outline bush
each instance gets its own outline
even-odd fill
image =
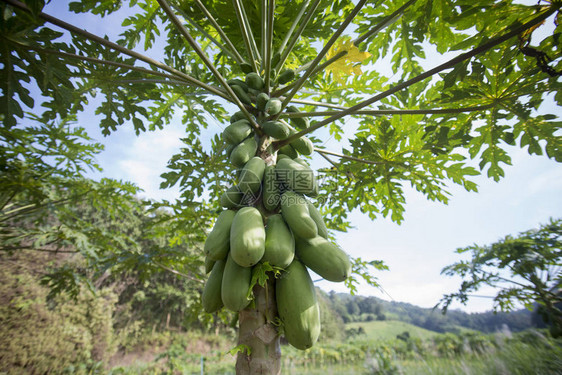
[[[114,350],[112,328],[112,315],[116,299],[115,295],[108,291],[101,291],[95,296],[88,292],[81,292],[75,301],[62,296],[47,301],[48,289],[40,285],[37,278],[15,267],[9,267],[9,261],[4,263],[0,269],[0,337],[0,371],[12,374],[49,374],[78,366],[97,367],[98,363],[107,360]]]

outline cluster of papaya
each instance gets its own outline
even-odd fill
[[[285,122],[274,119],[281,109],[281,102],[260,91],[263,87],[263,79],[255,73],[248,73],[245,80],[229,80],[234,91],[249,108],[255,110],[258,128],[253,128],[240,111],[231,116],[231,124],[223,131],[223,137],[229,148],[227,152],[231,162],[238,170],[237,184],[225,191],[220,200],[221,206],[226,209],[220,213],[204,244],[206,272],[210,273],[202,294],[203,307],[208,312],[214,312],[224,307],[236,312],[248,307],[253,267],[260,263],[267,262],[272,266],[283,270],[280,277],[275,280],[275,293],[279,316],[284,325],[284,334],[289,343],[299,349],[307,349],[315,343],[320,333],[320,314],[314,286],[308,270],[312,270],[324,279],[335,282],[345,281],[352,269],[347,254],[337,245],[328,239],[328,231],[319,211],[305,196],[312,197],[318,194],[318,185],[313,172],[307,162],[299,157],[299,153],[306,155],[312,154],[312,142],[304,136],[279,149],[266,151],[268,163],[258,155],[258,145],[269,138],[277,140],[285,139],[297,130]],[[291,119],[296,128],[308,127],[308,119],[296,117]],[[293,112],[297,108],[287,108]]]

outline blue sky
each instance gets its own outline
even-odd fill
[[[352,213],[351,219],[355,229],[337,235],[338,242],[351,256],[384,260],[391,270],[376,274],[385,292],[363,285],[358,289],[361,295],[372,295],[386,299],[413,303],[425,307],[433,307],[444,293],[452,292],[459,286],[459,280],[439,275],[442,268],[461,259],[454,250],[475,243],[482,245],[496,241],[506,235],[513,234],[535,227],[553,217],[560,216],[562,205],[562,167],[545,157],[529,156],[525,150],[510,148],[513,166],[505,168],[506,177],[497,183],[481,175],[475,179],[479,186],[479,193],[468,193],[459,187],[451,186],[452,197],[448,205],[428,201],[419,193],[407,189],[407,203],[404,223],[400,226],[383,217],[373,221],[359,213]],[[78,123],[87,128],[90,134],[106,145],[106,149],[98,158],[105,176],[134,182],[144,190],[143,196],[155,199],[174,199],[178,194],[178,189],[159,190],[160,174],[164,172],[167,161],[180,148],[183,129],[180,118],[176,117],[171,125],[162,130],[135,136],[131,126],[126,124],[109,137],[102,137],[97,126],[99,120],[90,109],[79,117]],[[119,30],[111,17],[101,22],[96,16],[80,15],[80,25],[97,34],[115,36]],[[78,17],[60,10],[61,2],[53,2],[46,11],[74,23]],[[491,309],[491,299],[476,298],[464,310],[481,311]],[[324,290],[346,291],[342,283],[318,282]],[[204,137],[208,138],[221,130],[218,124],[211,124]],[[315,167],[325,166],[325,161],[316,155],[311,163]],[[331,140],[325,145],[328,149],[337,151],[342,147]],[[435,66],[442,61],[433,59],[427,67]],[[492,291],[483,290],[480,294],[490,296]],[[551,108],[551,113],[560,113],[559,108]]]

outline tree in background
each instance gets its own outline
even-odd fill
[[[521,233],[515,237],[510,235],[495,243],[485,246],[474,245],[456,250],[460,254],[470,254],[470,259],[460,261],[444,268],[442,273],[449,276],[460,276],[463,280],[458,292],[444,296],[440,303],[445,311],[455,299],[465,304],[473,293],[485,286],[490,286],[499,290],[494,299],[494,308],[503,311],[511,311],[519,304],[523,304],[529,309],[537,308],[544,321],[551,326],[551,332],[554,337],[562,336],[562,219],[552,219],[549,223],[543,225],[539,228]]]
[[[327,167],[316,171],[323,183],[313,193],[329,229],[345,231],[350,225],[346,216],[355,208],[375,219],[379,214],[401,223],[405,204],[403,185],[408,183],[429,199],[448,202],[447,183],[459,184],[469,191],[477,190],[471,177],[484,171],[497,181],[504,175],[502,165],[511,163],[506,144],[527,147],[530,154],[544,154],[561,162],[560,125],[555,115],[537,111],[550,92],[558,105],[562,100],[559,92],[560,56],[558,23],[552,21],[562,5],[559,1],[527,5],[505,1],[428,2],[411,0],[391,3],[343,0],[287,1],[131,1],[132,11],[112,0],[70,2],[71,12],[121,18],[123,33],[114,42],[50,15],[60,2],[2,0],[0,28],[3,43],[0,52],[0,114],[5,128],[14,131],[24,128],[26,110],[40,111],[35,103],[41,102],[42,112],[34,115],[46,124],[71,118],[97,97],[101,129],[106,136],[123,124],[131,124],[138,133],[164,127],[180,112],[186,127],[183,149],[170,160],[162,187],[179,185],[182,192],[179,201],[167,204],[170,225],[155,226],[180,238],[197,223],[196,235],[207,226],[228,184],[248,160],[240,161],[242,151],[274,166],[280,153],[292,156],[314,154],[326,159]],[[90,257],[115,269],[132,264],[192,267],[197,255],[163,264],[161,259],[125,249],[131,247],[127,238],[105,257]],[[243,334],[238,372],[277,372],[280,358],[264,358],[264,339]],[[209,119],[226,126],[233,107],[238,111],[235,118],[246,121],[253,137],[235,154],[233,139],[209,130]],[[347,283],[353,291],[360,277],[376,285],[369,271],[384,265],[355,258]],[[279,322],[267,312],[273,293],[256,293],[257,312],[251,308],[241,311],[254,314],[270,328]],[[456,56],[424,72],[422,68],[428,43],[440,54],[450,53]],[[281,271],[260,266],[254,269],[254,281],[266,285]],[[536,44],[530,38],[542,24],[555,28]],[[322,146],[331,137],[341,143],[341,150],[330,151]],[[390,69],[377,70],[376,61],[387,59]],[[178,238],[154,249],[163,251],[179,242]],[[479,161],[480,171],[470,166],[471,158]],[[240,332],[248,332],[248,325],[241,319]],[[144,54],[142,50],[160,57],[161,62]],[[38,203],[21,200],[19,207]],[[300,165],[309,169],[307,161],[299,158]],[[203,141],[211,133],[210,147]],[[271,353],[276,351],[277,335]],[[77,234],[94,232],[81,229]]]
[[[150,276],[151,272],[168,268],[172,259],[178,272],[191,273],[193,278],[200,282],[202,262],[197,262],[198,256],[186,251],[186,247],[195,248],[204,241],[204,230],[187,230],[186,222],[191,224],[195,218],[203,228],[210,218],[205,212],[195,213],[189,206],[173,215],[161,208],[165,203],[155,205],[140,200],[135,196],[139,189],[130,183],[108,179],[95,181],[86,177],[87,169],[100,170],[94,158],[104,148],[101,144],[93,142],[82,127],[76,126],[71,117],[58,121],[45,120],[28,113],[34,125],[0,128],[0,143],[2,170],[0,177],[0,250],[3,254],[13,254],[20,251],[70,255],[79,254],[86,263],[77,268],[60,265],[54,267],[46,267],[42,282],[51,286],[52,295],[65,291],[76,297],[84,284],[92,290],[106,282],[112,273],[121,274],[135,272],[140,280]]]

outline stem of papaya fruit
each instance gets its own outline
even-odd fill
[[[236,364],[236,375],[262,374],[273,375],[280,374],[281,368],[281,359],[280,338],[275,327],[268,319],[277,315],[277,310],[274,291],[275,290],[273,277],[270,277],[265,287],[257,285],[254,288],[255,302],[253,307],[247,308],[239,312],[239,322],[238,345],[246,345],[251,349],[250,353],[242,352],[238,353]]]

